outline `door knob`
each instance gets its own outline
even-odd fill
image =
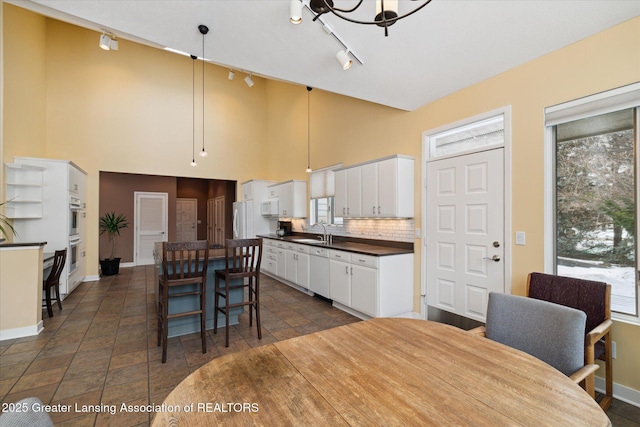
[[[500,257],[500,256],[496,254],[491,257],[484,257],[483,259],[493,260],[495,262],[499,262],[501,258]]]

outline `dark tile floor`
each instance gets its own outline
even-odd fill
[[[56,426],[98,426],[107,425],[126,426],[149,425],[150,414],[77,412],[75,404],[81,410],[83,405],[108,405],[161,403],[169,392],[191,372],[210,360],[225,354],[353,322],[359,320],[318,299],[310,297],[266,276],[262,277],[262,310],[263,340],[257,340],[255,326],[250,328],[245,314],[238,325],[232,327],[230,348],[224,348],[224,334],[209,334],[206,354],[201,353],[199,333],[169,340],[167,364],[160,364],[161,350],[156,345],[156,312],[154,295],[153,267],[122,268],[119,275],[107,277],[95,282],[83,283],[63,303],[63,311],[55,309],[54,318],[44,317],[45,330],[38,336],[0,342],[0,401],[13,402],[27,396],[38,396],[44,403],[72,405],[71,413],[51,413]],[[616,400],[608,413],[615,427],[640,427],[640,409]]]

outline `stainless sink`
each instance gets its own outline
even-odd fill
[[[300,243],[316,244],[323,245],[327,243],[325,242],[317,239],[305,238],[301,238],[297,239],[292,239],[293,242]]]

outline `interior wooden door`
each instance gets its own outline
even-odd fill
[[[197,240],[197,199],[187,198],[176,198],[176,241],[193,241]]]
[[[207,240],[212,243],[215,243],[215,208],[214,199],[208,199],[207,202]]]
[[[226,225],[225,220],[225,196],[217,196],[214,201],[214,237],[213,241],[215,244],[224,245],[225,243],[225,229]]]
[[[168,234],[168,193],[163,193],[135,192],[135,218],[134,261],[136,265],[148,265],[154,263],[154,259],[153,252],[156,242],[166,241]]]

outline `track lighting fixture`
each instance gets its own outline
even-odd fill
[[[99,41],[99,46],[104,50],[118,50],[119,46],[118,47],[118,42],[112,35],[108,34],[106,32],[101,34]]]
[[[199,25],[198,28],[202,36],[202,149],[199,153],[201,157],[207,157],[208,153],[206,152],[204,143],[205,139],[204,133],[205,127],[205,103],[204,98],[205,94],[204,85],[204,68],[205,48],[204,44],[205,36],[209,30],[207,26],[203,25]]]
[[[252,87],[254,84],[254,82],[252,78],[252,74],[250,72],[249,75],[244,78],[244,80],[247,85],[247,86]]]
[[[302,12],[303,6],[301,1],[299,0],[291,0],[290,3],[290,21],[291,23],[296,25],[301,23],[302,21]]]
[[[350,52],[343,50],[339,50],[336,55],[336,59],[341,66],[342,66],[343,70],[348,70],[351,66],[353,62],[349,56],[348,53]]]
[[[235,72],[233,70],[229,70],[228,77],[229,80],[233,80],[235,76]]]
[[[328,12],[333,12],[333,10],[341,11],[341,9],[334,9],[332,0],[325,0],[311,1],[307,4],[299,0],[291,0],[290,11],[290,18],[292,23],[296,24],[302,21],[301,14],[299,22],[294,22],[294,15],[293,11],[294,7],[307,8],[314,16],[313,21],[318,20],[322,25],[325,33],[332,36],[343,48],[336,56],[337,60],[343,68],[345,70],[349,69],[355,60],[362,65],[363,61],[353,52],[335,31],[332,25],[328,22],[324,21],[321,15]],[[360,0],[358,4],[354,9],[358,7],[363,2]],[[384,11],[387,13],[389,8],[385,8]],[[316,5],[321,11],[315,9]],[[393,0],[386,0],[389,2]]]

